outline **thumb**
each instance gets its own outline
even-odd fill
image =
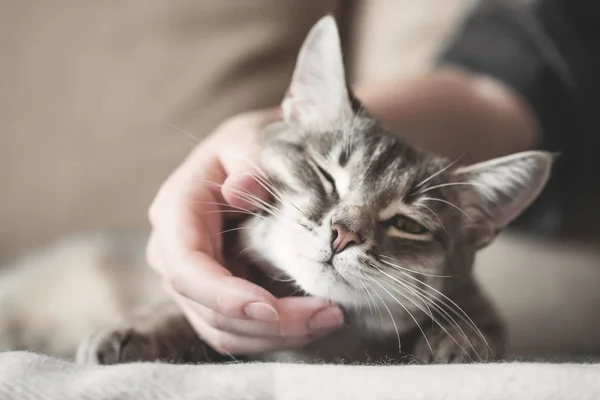
[[[222,193],[223,197],[227,203],[233,206],[249,210],[254,210],[265,207],[264,202],[269,201],[269,192],[266,188],[266,183],[261,179],[249,174],[231,175],[225,181],[222,186]]]

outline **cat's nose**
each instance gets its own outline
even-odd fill
[[[362,239],[358,233],[353,232],[343,225],[336,223],[331,226],[333,232],[332,239],[332,249],[336,254],[341,252],[345,249],[353,245],[361,244]]]

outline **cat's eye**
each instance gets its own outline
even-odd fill
[[[334,179],[331,175],[320,166],[318,164],[314,164],[318,172],[322,177],[325,182],[323,182],[325,187],[325,191],[330,195],[337,192],[336,191],[335,181]]]
[[[407,217],[400,215],[396,215],[386,222],[386,225],[391,226],[400,231],[414,235],[423,235],[429,232],[427,228],[415,221]]]

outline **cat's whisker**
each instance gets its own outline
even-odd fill
[[[286,203],[281,194],[267,179],[253,173],[249,173],[249,176],[252,176],[256,181],[260,185],[275,198],[275,199],[284,204]]]
[[[231,210],[211,210],[213,211],[208,211],[200,213],[200,214],[205,215],[211,214],[232,213],[246,214],[249,215],[266,220],[269,220],[265,216],[255,213],[247,211]]]
[[[256,196],[249,192],[241,190],[235,189],[229,189],[236,198],[246,201],[251,204],[267,212],[272,211],[281,211],[273,205],[268,203]],[[220,188],[223,186],[210,181],[203,181],[205,184]]]
[[[431,186],[419,192],[422,194],[426,193],[435,189],[452,186],[462,185],[465,186],[469,186],[482,187],[484,186],[475,182],[451,182],[447,183]]]
[[[241,160],[245,162],[258,172],[263,178],[267,179],[269,177],[268,176],[264,170],[257,164],[253,161],[245,156],[239,152],[238,156]]]
[[[456,315],[456,311],[446,303],[437,299],[430,294],[428,292],[409,282],[403,281],[407,288],[421,293],[422,297],[431,303],[437,313],[449,324],[457,329],[468,344],[469,346],[480,359],[482,358],[469,337],[458,322],[442,307],[439,305],[441,304]],[[477,331],[472,324],[465,322],[466,326],[472,329],[477,335]],[[460,346],[452,336],[448,333],[447,333],[456,344],[460,347]],[[445,331],[438,321],[434,320],[441,328]],[[470,356],[466,351],[465,354]]]
[[[287,283],[293,282],[296,280],[292,278],[283,279],[285,278],[278,277],[274,275],[269,275],[269,278],[273,280],[278,282]]]
[[[290,201],[284,200],[282,193],[278,190],[270,183],[268,179],[268,175],[257,164],[250,160],[242,156],[241,157],[242,159],[258,172],[259,175],[250,173],[256,181],[277,200],[282,204],[288,204],[296,209],[305,217],[306,217],[305,213],[298,207]]]
[[[396,283],[407,289],[412,291],[417,290],[421,292],[420,298],[426,305],[426,300],[429,301],[439,314],[439,312],[445,315],[441,315],[446,322],[450,323],[458,329],[474,352],[481,358],[474,346],[469,338],[454,318],[453,318],[442,308],[438,305],[435,298],[432,299],[430,294],[415,285],[413,285],[408,282],[396,278],[388,274],[376,266],[372,265],[375,268],[381,273]],[[440,322],[431,315],[430,316],[432,319],[457,345],[468,357],[470,355],[446,329]],[[420,308],[417,304],[413,303],[416,306]],[[430,312],[431,314],[431,309],[427,307]]]
[[[418,207],[422,207],[433,214],[436,218],[442,227],[446,232],[448,231],[447,229],[438,215],[433,209],[426,205],[421,203],[416,203],[415,205]]]
[[[241,154],[238,154],[238,157],[247,163],[258,172],[258,175],[251,172],[246,175],[252,176],[270,195],[282,204],[288,204],[292,206],[305,216],[303,212],[296,206],[292,203],[283,199],[283,194],[272,185],[268,180],[268,175],[255,163]],[[255,196],[248,192],[236,190],[231,190],[241,195],[246,195],[242,199],[262,209],[257,203],[263,204],[261,205],[270,209],[280,211],[277,207]],[[202,181],[205,183],[221,189],[222,185],[215,182],[207,181]]]
[[[295,286],[297,287],[289,294],[290,297],[294,296],[299,293],[302,295],[306,295],[306,294],[299,286]],[[295,282],[295,280],[290,281],[293,282]],[[300,293],[301,292],[303,293]]]
[[[430,197],[422,197],[421,199],[424,201],[436,201],[441,202],[445,204],[449,205],[453,207],[462,213],[470,219],[473,220],[473,218],[458,206],[448,201],[442,199]]]
[[[377,303],[374,298],[369,295],[369,296],[373,302],[373,306],[376,310],[378,313],[380,317],[381,324],[383,324],[383,314],[381,311],[381,309]],[[362,282],[369,288],[371,288],[371,291],[374,291],[373,287],[367,283],[366,282]],[[364,276],[364,273],[363,274]]]
[[[446,333],[451,340],[469,357],[469,354],[460,344],[454,337],[450,332],[448,332],[444,325],[435,318],[431,309],[427,303],[431,301],[421,296],[416,292],[414,292],[410,287],[403,285],[400,281],[395,283],[399,283],[420,301],[421,301],[428,311],[427,313],[418,303],[408,297],[407,294],[395,287],[395,285],[389,285],[388,287],[404,298],[424,313],[430,318],[433,323],[437,324],[444,333]],[[423,332],[423,330],[419,327],[423,335],[426,340],[426,336]],[[429,346],[431,352],[433,353],[433,349]],[[468,337],[465,334],[465,338],[469,341]],[[383,280],[381,284],[385,284]],[[435,302],[431,304],[435,306]],[[444,319],[449,322],[445,317]]]
[[[271,184],[266,180],[257,176],[254,176],[258,183],[274,197],[279,202],[284,205],[288,205],[294,208],[304,217],[308,219],[307,214],[292,202],[284,200],[283,194],[279,191]],[[316,220],[316,218],[310,209],[308,210],[312,217]]]
[[[248,202],[254,206],[258,209],[263,211],[273,216],[273,217],[280,218],[280,210],[274,206],[267,203],[255,196],[245,192],[231,189],[233,196],[241,200]]]
[[[414,187],[416,189],[420,187],[435,177],[444,172],[450,168],[455,164],[464,156],[465,152],[464,152],[449,164],[440,170],[435,173],[434,173],[419,183]]]
[[[393,300],[397,302],[398,305],[404,309],[415,323],[422,334],[430,350],[433,351],[428,339],[424,331],[417,320],[414,316],[402,303],[399,299],[398,299],[381,284],[375,279],[371,278],[370,278],[373,282],[383,289]]]
[[[472,358],[470,353],[460,344],[455,336],[447,330],[444,324],[445,322],[451,327],[455,327],[459,332],[480,360],[481,357],[473,345],[471,340],[454,318],[453,318],[441,307],[433,300],[418,293],[414,288],[407,284],[403,287],[414,295],[419,299],[427,306],[429,302],[433,308],[427,307],[427,308],[431,314],[429,316],[433,323],[437,325],[457,346],[467,357]],[[443,318],[443,322],[441,322],[433,315],[433,310],[439,317]],[[400,294],[400,291],[392,285],[391,287]],[[416,303],[415,306],[420,308]]]
[[[244,229],[248,229],[248,227],[247,227],[241,226],[243,227],[237,227],[221,231],[216,236],[224,235],[224,234],[236,231],[239,231]]]
[[[491,348],[482,332],[481,331],[469,316],[462,308],[447,296],[440,291],[431,286],[424,282],[402,271],[399,271],[400,273],[421,284],[433,291],[444,299],[446,299],[441,303],[444,305],[466,324],[472,327],[477,334],[481,337],[485,344],[488,349],[491,350]],[[446,303],[449,302],[454,307],[451,307]],[[424,289],[418,288],[419,291]]]
[[[200,139],[198,138],[190,132],[183,129],[167,120],[163,120],[163,123],[176,130],[192,141],[194,145],[196,145],[200,143]]]
[[[235,257],[237,258],[241,257],[244,254],[253,246],[249,245],[247,246],[239,252],[237,256]]]
[[[426,313],[429,317],[433,318],[433,314],[432,311],[427,303],[427,299],[422,297],[419,293],[412,290],[411,289],[408,285],[404,285],[402,280],[398,281],[400,282],[396,282],[407,289],[412,293],[413,293],[415,297],[421,301],[427,309],[428,312]],[[391,287],[395,288],[393,289],[395,290],[399,290],[392,285]],[[384,271],[379,271],[385,275],[388,275],[383,272]],[[377,269],[377,267],[372,265],[371,266]],[[417,306],[418,307],[419,306],[415,304],[415,306]]]
[[[362,286],[364,290],[368,297],[367,303],[369,308],[369,311],[372,315],[373,313],[371,303],[373,300],[373,299],[368,289],[364,283],[363,283],[362,279],[358,279],[358,281]]]
[[[249,192],[237,189],[231,189],[230,187],[230,191],[234,194],[234,196],[242,200],[244,200],[258,207],[264,207],[272,209],[279,210],[275,206],[263,200]],[[210,187],[221,189],[223,186],[222,184],[212,181],[202,179],[200,182]]]
[[[196,201],[192,203],[194,204],[211,205],[213,205],[222,207],[225,209],[238,210],[240,211],[251,212],[251,210],[241,207],[222,202],[212,202],[200,201]]]
[[[371,287],[376,296],[380,299],[382,305],[384,306],[388,313],[390,317],[396,333],[398,344],[398,348],[400,354],[402,349],[400,336],[398,328],[392,313],[391,311],[384,300],[381,296],[377,291],[377,290],[372,287]],[[377,284],[376,280],[370,278],[366,275],[365,275],[370,281]]]
[[[441,278],[452,278],[452,276],[446,275],[441,275],[431,274],[415,270],[400,266],[391,262],[392,260],[397,262],[397,260],[389,256],[383,255],[379,255],[380,260],[379,261],[383,263],[392,268],[416,274],[430,277]],[[391,261],[390,261],[383,260],[380,258],[385,258]]]

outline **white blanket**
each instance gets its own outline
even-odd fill
[[[346,366],[269,364],[203,365],[173,365],[145,363],[111,366],[98,366],[80,365],[32,353],[11,352],[0,354],[0,400],[66,400],[75,399],[98,400],[148,400],[169,399],[220,400],[256,399],[315,400],[321,399],[334,400],[370,399],[453,400],[507,400],[552,400],[557,399],[600,400],[600,364],[560,364],[512,363],[477,365],[414,366]]]

